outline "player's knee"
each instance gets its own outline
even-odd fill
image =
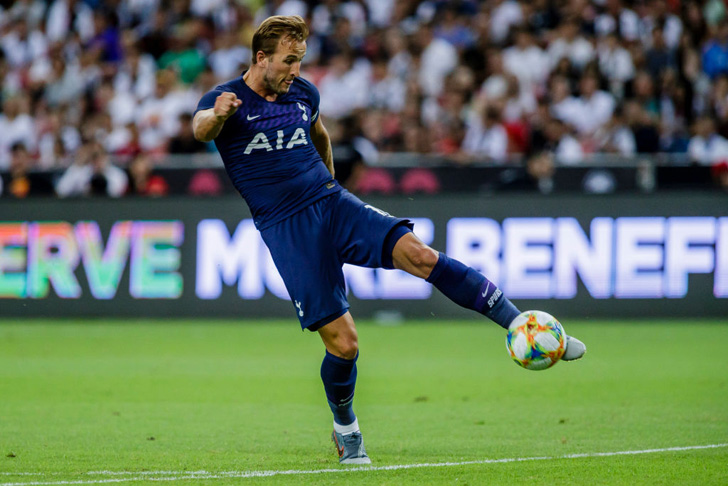
[[[436,264],[438,260],[439,256],[437,252],[431,248],[425,245],[412,248],[409,253],[408,256],[413,265],[417,268],[429,274]]]
[[[345,359],[351,360],[357,357],[358,349],[358,341],[356,337],[347,337],[338,340],[335,344],[335,354]]]

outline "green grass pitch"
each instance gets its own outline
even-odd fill
[[[323,348],[318,336],[300,331],[295,320],[254,322],[210,321],[47,321],[0,323],[0,484],[142,484],[155,479],[171,485],[334,484],[451,484],[728,485],[728,326],[725,321],[665,322],[564,322],[567,331],[587,342],[588,352],[583,360],[536,372],[519,369],[506,354],[503,331],[489,322],[432,320],[387,327],[361,321],[359,327],[361,353],[355,407],[369,453],[377,467],[504,459],[500,462],[341,472],[329,436],[332,422],[318,374]],[[597,456],[593,453],[635,451],[718,444],[722,447]],[[250,471],[290,471],[270,477],[245,477]],[[315,474],[302,473],[323,469],[333,471]]]

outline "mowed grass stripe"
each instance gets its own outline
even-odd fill
[[[260,478],[265,477],[348,473],[382,471],[391,471],[411,469],[448,467],[523,462],[589,458],[664,453],[728,447],[728,443],[622,451],[571,454],[559,456],[490,459],[471,461],[374,466],[355,467],[334,469],[263,471],[230,471],[214,473],[204,471],[190,472],[151,471],[137,472],[94,471],[86,474],[103,475],[137,475],[132,477],[86,480],[40,481],[0,483],[0,486],[54,486],[80,484],[101,484],[125,482],[152,481],[165,481],[200,480]]]

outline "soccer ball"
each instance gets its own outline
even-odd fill
[[[566,337],[564,329],[557,319],[545,312],[536,310],[523,312],[516,317],[509,326],[506,341],[507,350],[514,361],[519,365],[530,370],[541,370],[549,368],[558,362],[564,354],[566,345]]]

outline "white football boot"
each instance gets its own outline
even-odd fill
[[[566,335],[566,348],[564,354],[561,359],[565,361],[570,361],[577,360],[583,357],[586,352],[586,347],[584,343],[577,339],[571,336]]]

